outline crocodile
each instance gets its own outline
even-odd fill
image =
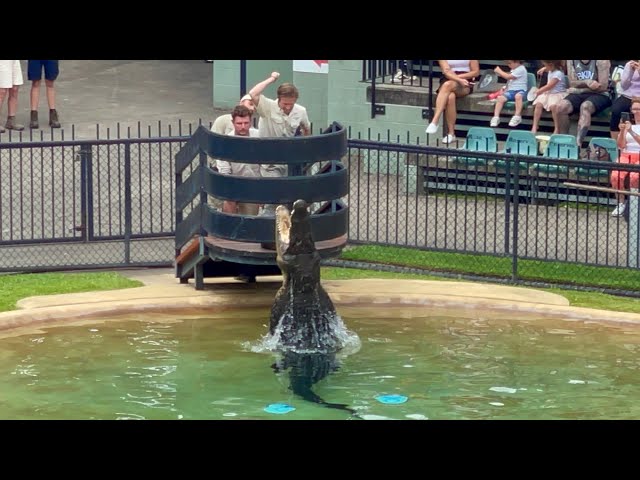
[[[344,404],[326,402],[312,390],[312,386],[339,368],[338,354],[344,354],[345,342],[353,341],[354,337],[347,329],[339,316],[331,299],[320,283],[320,256],[315,247],[307,203],[303,200],[296,200],[291,211],[284,205],[277,206],[275,214],[275,239],[276,259],[283,276],[283,282],[275,297],[270,316],[269,334],[275,342],[274,348],[279,354],[279,359],[271,366],[276,373],[288,371],[289,389],[302,399],[327,407],[346,411],[354,418],[360,418],[355,410]]]
[[[332,301],[320,282],[320,256],[315,247],[307,203],[303,200],[297,200],[293,205],[291,214],[286,206],[280,205],[276,208],[275,227],[276,260],[283,276],[283,282],[276,294],[270,316],[269,333],[277,339],[277,349],[281,351],[294,351],[300,353],[326,353],[337,352],[342,348],[345,329]]]

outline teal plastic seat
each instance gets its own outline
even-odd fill
[[[494,129],[487,127],[471,127],[468,131],[462,149],[475,152],[488,152],[497,153],[497,139]],[[459,156],[455,160],[466,165],[487,165],[488,163],[486,158],[482,158]]]
[[[552,134],[549,139],[547,146],[542,157],[565,159],[579,159],[579,149],[577,145],[577,141],[575,135],[563,134]],[[567,173],[569,167],[565,166],[535,163],[532,167],[532,172],[547,174]]]
[[[510,130],[503,149],[499,152],[505,154],[513,154],[535,156],[538,152],[538,144],[534,134],[532,132],[523,130]],[[496,167],[502,169],[506,169],[507,162],[504,160],[498,160],[496,163]],[[519,164],[519,170],[527,170],[529,165],[528,163],[523,162]]]
[[[589,143],[589,151],[592,151],[592,148],[598,146],[605,149],[609,153],[610,161],[614,163],[617,162],[618,156],[618,148],[616,140],[609,137],[592,137]],[[598,177],[607,177],[611,174],[610,170],[602,169],[597,169],[582,167],[577,167],[576,172],[579,176]]]
[[[532,88],[536,86],[536,77],[534,73],[527,73],[527,92]],[[508,109],[515,109],[515,101],[506,101],[503,108]],[[526,99],[526,93],[523,99],[523,109],[527,108],[530,102]]]

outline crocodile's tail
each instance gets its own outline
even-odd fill
[[[359,418],[356,411],[347,404],[343,404],[327,402],[309,388],[302,389],[297,389],[293,391],[302,398],[307,401],[321,405],[327,408],[342,410],[348,412],[353,416]]]

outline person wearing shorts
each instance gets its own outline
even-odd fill
[[[8,116],[5,128],[13,130],[23,130],[25,126],[15,123],[15,117],[17,109],[18,92],[19,86],[23,84],[23,79],[21,66],[19,60],[0,60],[0,108],[6,95],[8,98]],[[4,128],[0,127],[0,133],[5,132]]]
[[[60,128],[60,124],[57,111],[55,105],[55,90],[54,83],[58,76],[59,72],[59,60],[28,60],[28,80],[32,82],[30,98],[31,117],[30,124],[30,129],[35,129],[39,128],[38,113],[38,109],[40,94],[40,88],[43,72],[45,80],[47,100],[49,108],[49,126],[52,128]]]
[[[567,77],[569,81],[568,95],[561,101],[552,107],[552,113],[557,120],[559,133],[565,134],[569,133],[570,125],[569,115],[579,111],[579,115],[576,138],[578,147],[581,147],[590,128],[593,115],[596,115],[612,105],[612,101],[609,94],[610,60],[567,60]]]
[[[528,79],[528,73],[526,68],[523,64],[525,60],[506,60],[506,63],[510,70],[506,71],[499,66],[495,67],[494,72],[499,76],[507,80],[506,90],[496,98],[496,103],[494,109],[494,114],[490,121],[490,127],[497,127],[500,123],[500,114],[506,102],[515,102],[515,112],[508,124],[511,127],[516,127],[523,121],[521,116],[524,104],[523,101],[526,97],[527,93]]]
[[[442,72],[442,81],[440,86],[437,91],[436,106],[433,116],[425,132],[430,135],[437,132],[440,118],[444,113],[447,134],[442,139],[442,144],[450,144],[455,143],[456,139],[455,132],[455,126],[457,115],[456,104],[458,99],[471,94],[475,80],[480,74],[479,60],[437,60]],[[443,125],[443,132],[446,130]]]
[[[617,163],[624,164],[640,164],[640,98],[636,97],[632,101],[630,110],[633,120],[620,121],[618,128],[619,134],[617,138],[617,145],[620,150],[619,157]],[[635,172],[612,170],[610,176],[611,185],[616,191],[616,197],[618,204],[611,215],[615,217],[623,216],[626,209],[626,196],[624,192],[627,188],[626,182],[629,182],[628,188],[635,189],[640,188],[640,174]]]

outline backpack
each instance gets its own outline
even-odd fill
[[[486,92],[488,93],[497,91],[500,87],[498,80],[498,74],[491,70],[485,70],[482,74],[474,89],[475,92]]]
[[[591,144],[583,153],[581,157],[586,160],[601,161],[610,162],[611,158],[608,150],[602,146]]]

